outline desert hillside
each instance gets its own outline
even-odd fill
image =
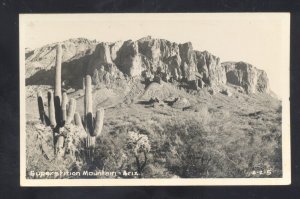
[[[233,62],[222,62],[220,58],[208,52],[195,50],[191,42],[179,44],[163,39],[159,39],[148,36],[135,41],[99,42],[81,38],[68,40],[61,43],[50,44],[33,50],[26,50],[26,127],[27,171],[37,170],[42,171],[96,171],[119,172],[116,178],[134,178],[143,177],[147,178],[232,177],[278,177],[282,176],[281,147],[281,101],[277,99],[271,90],[266,72],[240,60]],[[68,124],[54,127],[46,125],[47,121],[41,121],[41,104],[45,107],[45,116],[51,121],[50,109],[49,90],[56,90],[58,77],[61,81],[62,99],[60,106],[67,102],[67,112],[73,116]],[[90,101],[90,114],[95,117],[90,128],[87,121],[88,116],[86,106]],[[91,129],[97,128],[100,115],[102,124],[98,134]],[[61,64],[61,77],[57,75],[57,65]],[[56,143],[59,143],[61,152],[58,156]],[[137,172],[137,175],[127,175],[128,171]],[[38,95],[43,99],[45,100],[38,104]],[[39,176],[27,175],[31,178],[39,178]],[[110,176],[88,176],[101,178]],[[69,179],[73,176],[63,176]],[[77,125],[79,119],[81,125]]]

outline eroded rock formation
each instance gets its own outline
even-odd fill
[[[130,40],[124,42],[120,41],[112,43],[104,42],[99,43],[83,39],[75,39],[64,42],[63,47],[63,75],[67,82],[78,82],[85,75],[92,75],[94,84],[105,82],[111,82],[115,79],[122,78],[141,77],[145,78],[145,82],[152,82],[155,78],[167,82],[177,81],[190,83],[194,88],[215,87],[219,85],[228,83],[240,86],[248,93],[262,92],[264,93],[269,91],[268,79],[265,72],[256,68],[250,64],[242,62],[226,62],[221,64],[220,58],[206,51],[195,51],[191,42],[179,44],[163,39],[158,39],[147,36],[136,41]],[[53,58],[52,45],[48,45],[38,49],[26,51],[26,72],[33,74],[26,74],[26,77],[34,76],[34,73],[39,70],[50,70],[52,65],[54,65]],[[37,77],[33,77],[28,81],[31,85],[46,77],[41,75]]]
[[[248,93],[257,93],[255,92],[268,93],[269,91],[269,84],[267,75],[265,71],[258,69],[250,64],[243,62],[224,62],[226,63],[222,63],[222,68],[223,67],[226,73],[226,79],[228,83],[235,85],[240,86]]]

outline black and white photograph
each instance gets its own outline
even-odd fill
[[[290,13],[146,13],[137,14],[121,13],[119,14],[20,14],[20,127],[20,174],[21,186],[151,186],[230,185],[289,185],[291,180],[289,76],[290,60]]]

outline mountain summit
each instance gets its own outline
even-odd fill
[[[227,62],[221,63],[220,58],[206,51],[199,51],[194,49],[191,42],[180,44],[163,39],[158,39],[148,36],[135,41],[131,40],[112,42],[102,42],[92,41],[83,38],[71,39],[62,42],[63,56],[63,77],[70,86],[77,86],[81,85],[81,79],[87,74],[92,75],[94,84],[102,80],[100,78],[115,79],[129,77],[141,77],[148,81],[153,81],[157,75],[164,81],[169,82],[177,81],[186,83],[194,88],[213,87],[217,87],[228,83],[242,88],[245,93],[269,93],[269,82],[266,72],[258,69],[250,64],[243,62]],[[51,82],[51,77],[55,59],[55,47],[56,43],[33,50],[26,50],[26,85],[39,84],[46,81]]]

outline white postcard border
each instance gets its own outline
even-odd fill
[[[283,30],[285,35],[287,35],[286,40],[281,42],[290,44],[290,13],[187,13],[157,14],[150,13],[146,14],[19,14],[19,45],[20,58],[19,62],[20,66],[20,132],[20,185],[26,187],[31,187],[74,186],[200,186],[206,186],[251,185],[289,185],[291,182],[291,158],[290,135],[290,103],[289,98],[290,94],[289,75],[289,67],[282,67],[280,71],[284,79],[282,80],[284,88],[289,90],[286,91],[287,96],[282,97],[282,166],[283,178],[190,178],[188,179],[178,178],[165,179],[167,178],[147,179],[26,179],[26,130],[25,83],[25,54],[24,35],[25,23],[32,16],[46,15],[50,18],[56,15],[56,17],[67,17],[70,19],[76,17],[95,17],[95,15],[101,15],[101,17],[106,17],[114,15],[129,15],[133,17],[138,17],[138,15],[147,15],[151,18],[151,15],[159,15],[172,18],[179,15],[185,16],[210,17],[210,16],[231,15],[234,17],[245,16],[249,16],[272,15],[281,16],[286,23],[287,27]],[[286,52],[288,49],[281,49]],[[287,57],[285,58],[289,60],[291,58]]]

